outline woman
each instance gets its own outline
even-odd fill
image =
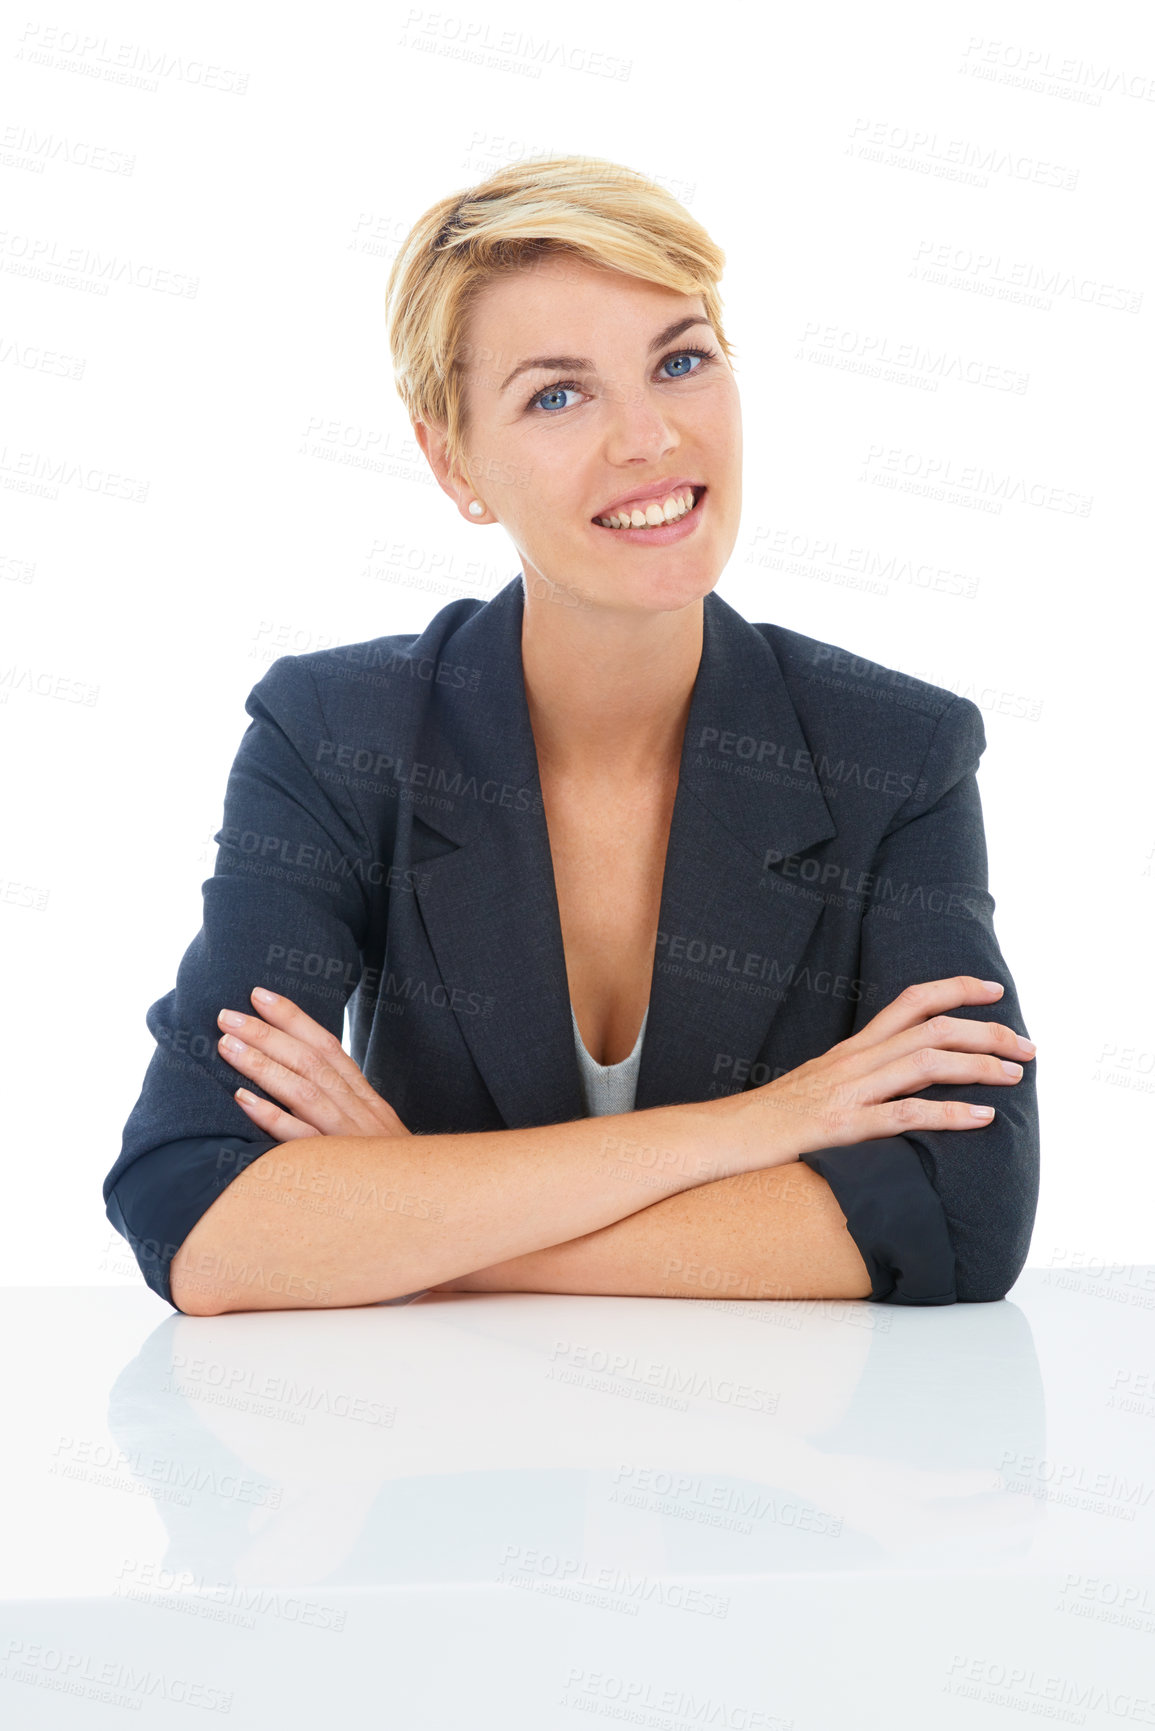
[[[565,157],[511,169],[427,212],[408,237],[387,286],[397,385],[432,473],[467,523],[503,525],[523,568],[490,602],[451,601],[424,630],[278,660],[251,692],[199,934],[147,1022],[158,1043],[104,1196],[154,1290],[188,1313],[401,1301],[428,1290],[509,1290],[853,1298],[931,1304],[1002,1298],[1024,1263],[1038,1195],[1038,1138],[1031,1045],[993,928],[976,768],[985,743],[980,710],[968,700],[779,626],[749,624],[713,592],[736,542],[741,504],[741,410],[717,293],[724,255],[673,198],[616,164]],[[350,1002],[353,1056],[340,1048],[345,1003]]]

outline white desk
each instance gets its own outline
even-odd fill
[[[1155,1267],[1086,1275],[1029,1269],[1003,1304],[914,1309],[851,1303],[754,1303],[520,1295],[439,1295],[402,1307],[181,1318],[144,1288],[26,1289],[0,1292],[5,1373],[0,1709],[9,1728],[199,1725],[218,1719],[249,1731],[335,1726],[550,1731],[608,1721],[671,1730],[940,1731],[1044,1721],[1093,1727],[1155,1724]]]

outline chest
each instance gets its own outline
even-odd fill
[[[579,786],[542,777],[542,791],[552,859],[570,996],[583,1042],[598,1063],[617,1064],[632,1052],[649,1001],[667,848],[677,786],[677,775],[666,775],[634,789],[604,784]]]

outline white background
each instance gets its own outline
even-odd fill
[[[0,37],[4,124],[0,154],[0,490],[0,716],[5,753],[0,919],[4,958],[6,1283],[140,1283],[129,1249],[104,1218],[101,1190],[153,1048],[144,1011],[169,989],[197,926],[246,696],[276,655],[421,628],[451,598],[493,595],[521,566],[503,530],[465,525],[430,476],[394,391],[382,313],[385,278],[401,238],[430,203],[520,158],[560,151],[602,156],[644,172],[671,189],[727,252],[723,315],[736,358],[746,434],[743,529],[717,591],[749,619],[776,621],[965,694],[982,707],[989,745],[980,771],[998,935],[1038,1049],[1044,1179],[1030,1263],[1155,1260],[1155,1017],[1150,990],[1155,863],[1149,712],[1152,274],[1150,185],[1155,142],[1155,29],[1135,4],[641,8],[510,3],[491,13],[349,3],[295,15],[226,6],[69,6],[12,14]]]

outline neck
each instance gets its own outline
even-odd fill
[[[700,599],[676,611],[643,614],[567,607],[558,602],[526,600],[521,643],[525,690],[540,770],[554,778],[589,782],[603,780],[646,784],[677,773],[703,642],[703,603]]]

